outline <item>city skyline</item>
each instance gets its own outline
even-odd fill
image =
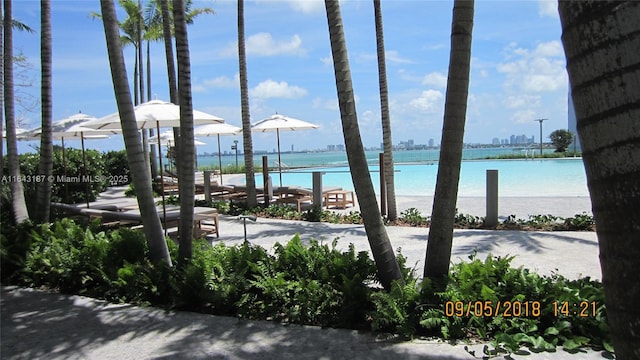
[[[464,143],[490,143],[494,137],[504,139],[513,134],[537,134],[536,118],[546,118],[544,137],[554,130],[567,127],[568,84],[556,1],[477,1],[473,37],[469,102]],[[278,113],[320,125],[318,130],[281,133],[282,149],[321,149],[330,137],[337,144],[343,141],[323,1],[260,1],[247,1],[245,8],[248,77],[252,123]],[[449,55],[452,3],[448,1],[395,1],[382,3],[393,139],[414,139],[415,143],[440,142]],[[53,45],[53,120],[59,120],[81,112],[98,117],[116,112],[102,23],[88,14],[99,9],[99,2],[69,0],[52,3]],[[240,126],[240,101],[238,79],[236,3],[232,1],[194,1],[193,7],[211,6],[217,15],[202,15],[188,28],[192,68],[193,108],[222,117],[230,124]],[[382,140],[373,11],[371,2],[347,0],[341,3],[357,106],[360,129],[365,147],[376,147]],[[14,17],[35,29],[35,34],[14,32],[15,54],[24,54],[34,68],[25,70],[32,80],[32,87],[21,88],[21,92],[39,98],[39,2],[16,2],[14,6]],[[163,43],[151,43],[152,97],[168,100]],[[256,151],[276,148],[275,133],[257,134],[252,137]],[[101,150],[122,149],[122,138],[113,137],[108,141],[92,141],[88,146]],[[24,125],[38,127],[40,115],[38,107],[34,112],[20,114]],[[133,48],[127,47],[124,52],[129,77],[132,78]],[[223,149],[228,149],[239,136],[226,136],[221,139]],[[217,151],[216,141],[207,141],[198,151]],[[21,151],[33,151],[34,143],[20,142]],[[283,14],[293,14],[274,27],[272,19],[280,19]],[[70,146],[79,147],[79,142],[69,141]]]

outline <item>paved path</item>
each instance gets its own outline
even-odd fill
[[[291,325],[286,326],[262,321],[245,321],[232,318],[184,312],[167,312],[162,310],[125,305],[115,305],[88,298],[3,286],[0,300],[1,318],[1,334],[0,357],[4,359],[173,359],[224,359],[235,360],[290,359],[321,359],[326,360],[349,359],[427,359],[438,360],[482,358],[482,344],[470,346],[476,357],[467,352],[464,344],[452,345],[434,340],[418,340],[410,342],[399,342],[392,340],[381,340],[367,333],[341,329],[324,329],[316,327]],[[539,360],[546,359],[602,359],[598,352],[588,351],[573,355],[560,350],[554,353],[528,353],[521,355],[511,355],[513,359]]]
[[[516,266],[524,266],[541,274],[548,275],[555,271],[570,278],[589,276],[596,279],[601,279],[601,273],[598,255],[597,237],[595,232],[569,232],[466,230],[455,230],[452,253],[452,261],[457,262],[465,260],[476,251],[479,258],[484,259],[489,253],[500,256],[511,255],[517,256],[512,263]],[[358,251],[369,251],[370,249],[363,225],[351,225],[279,220],[258,218],[256,222],[247,221],[247,238],[251,242],[270,250],[276,242],[287,243],[297,232],[307,244],[311,238],[329,243],[338,238],[338,248],[347,250],[349,244],[353,243]],[[417,273],[421,275],[423,267],[428,237],[428,228],[390,226],[387,230],[394,250],[400,248],[402,253],[407,259],[407,265],[415,265]],[[229,245],[240,244],[244,239],[243,222],[236,217],[221,215],[220,220],[220,238],[209,237],[212,243],[223,242]]]

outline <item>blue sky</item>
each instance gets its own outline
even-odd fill
[[[533,136],[539,142],[539,125],[534,119],[549,118],[544,124],[544,138],[553,130],[567,127],[567,77],[561,40],[561,29],[555,1],[499,1],[477,0],[473,36],[470,90],[465,137],[466,143],[490,143],[493,138],[508,138],[511,134]],[[245,0],[245,33],[252,123],[277,112],[317,124],[321,129],[281,134],[282,148],[298,150],[324,148],[329,144],[343,144],[324,3],[316,0]],[[440,143],[449,54],[452,1],[420,0],[382,1],[393,138],[394,143],[411,139],[417,144],[426,144],[430,138]],[[99,1],[52,0],[53,41],[53,121],[81,112],[101,118],[116,111],[102,24],[88,15],[99,10]],[[230,124],[240,126],[240,99],[238,79],[236,1],[194,1],[194,6],[214,8],[216,15],[202,15],[188,28],[191,58],[194,108],[222,117]],[[382,140],[381,129],[373,3],[368,0],[343,0],[341,4],[361,132],[365,146],[378,146]],[[14,32],[14,48],[28,57],[34,68],[27,72],[34,86],[18,90],[39,97],[39,2],[31,0],[14,1],[14,17],[34,28],[36,34]],[[169,100],[162,43],[151,43],[152,91],[158,99]],[[276,147],[275,134],[253,134],[254,150],[272,150]],[[88,142],[87,146],[101,150],[122,149],[122,139],[113,136],[109,141],[99,140]],[[38,107],[35,112],[19,114],[25,127],[39,126],[40,112]],[[129,76],[133,75],[133,48],[124,48]],[[198,147],[199,152],[213,152],[217,147],[214,140],[202,139],[209,145]],[[223,149],[229,149],[235,137],[223,137]],[[23,151],[31,150],[25,142],[19,145]]]

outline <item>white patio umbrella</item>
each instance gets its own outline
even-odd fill
[[[140,104],[134,107],[134,111],[138,129],[157,129],[157,133],[160,134],[160,128],[165,127],[180,127],[180,106],[172,103],[160,100],[153,100]],[[99,129],[121,129],[121,125],[119,111],[99,119],[84,124],[83,126]],[[211,123],[220,123],[225,121],[222,118],[193,109],[193,117],[194,125],[199,125]],[[164,185],[161,180],[161,186],[163,209],[163,214],[166,214],[164,191]],[[158,144],[158,149],[161,172],[163,167],[162,162],[161,144]]]
[[[175,140],[173,130],[165,131],[160,135],[160,145],[163,146],[169,146],[167,147],[175,146]],[[158,145],[158,135],[154,135],[148,139],[149,145]],[[196,138],[194,138],[194,145],[199,146],[206,145],[206,143],[200,141]]]
[[[222,172],[221,152],[220,141],[220,135],[236,135],[242,132],[242,128],[238,127],[225,123],[217,123],[215,124],[209,124],[200,126],[194,129],[194,134],[197,136],[217,136],[218,152],[218,156],[220,171]],[[222,176],[220,176],[220,185],[222,185]]]
[[[300,120],[277,114],[275,114],[252,125],[252,132],[262,132],[277,131],[278,165],[280,182],[280,186],[282,186],[282,167],[280,145],[280,131],[294,131],[310,129],[315,129],[320,126]]]
[[[82,126],[87,122],[97,119],[89,114],[78,113],[67,118],[52,123],[52,138],[61,140],[62,145],[63,167],[64,174],[66,178],[66,163],[65,146],[64,139],[77,138],[81,139],[82,157],[85,178],[86,176],[86,152],[84,142],[85,139],[101,139],[108,138],[108,135],[119,133],[115,130],[98,130]],[[25,140],[35,140],[40,139],[42,132],[41,126],[20,134],[19,138]],[[87,207],[89,207],[88,187],[85,183],[85,191]]]
[[[175,144],[175,140],[173,131],[164,131],[164,132],[160,134],[160,144],[163,146],[174,146]],[[159,136],[155,135],[148,139],[150,144],[157,145],[158,143],[158,137]],[[206,145],[206,143],[200,141],[196,138],[194,138],[194,143],[197,147],[198,146]]]
[[[180,107],[172,103],[160,100],[152,100],[138,105],[134,108],[137,124],[139,129],[157,129],[157,133],[160,134],[160,128],[167,127],[180,127]],[[96,129],[121,129],[120,117],[118,111],[99,119],[85,123],[84,126]],[[222,118],[193,109],[194,125],[198,125],[225,122]],[[162,170],[162,155],[160,147],[158,145],[160,164]]]
[[[172,103],[160,100],[153,100],[137,105],[134,109],[137,123],[139,129],[154,129],[158,127],[180,127],[180,107]],[[120,117],[118,112],[117,112],[83,125],[84,126],[99,129],[121,129]],[[194,125],[200,125],[210,123],[217,123],[225,121],[222,118],[206,113],[197,110],[193,110],[194,120]]]

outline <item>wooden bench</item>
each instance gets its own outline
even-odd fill
[[[349,205],[355,206],[354,199],[354,195],[352,191],[338,190],[331,190],[333,191],[328,191],[324,193],[324,200],[326,208],[335,207],[339,207],[345,209]]]

